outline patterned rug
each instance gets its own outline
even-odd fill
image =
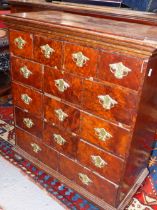
[[[12,148],[14,147],[14,128],[12,119],[13,117],[13,111],[11,103],[11,100],[8,100],[8,103],[4,105],[0,105],[0,153],[3,157],[19,168],[32,179],[35,183],[39,185],[43,188],[47,190],[47,191],[53,198],[58,199],[58,201],[63,203],[68,209],[75,210],[98,210],[99,208],[95,206],[73,190],[69,188],[62,183],[58,180],[50,176],[46,173],[36,167],[27,160],[25,159],[19,162],[14,158],[16,154]],[[149,165],[150,174],[145,181],[138,191],[134,196],[129,206],[124,210],[157,210],[157,144],[156,144],[151,157]]]

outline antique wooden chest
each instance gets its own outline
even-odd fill
[[[23,155],[40,167],[83,195],[101,208],[107,210],[123,210],[132,196],[148,174],[147,167],[157,125],[157,50],[157,31],[155,25],[140,24],[102,18],[85,16],[58,11],[46,11],[44,12],[18,13],[3,17],[9,28],[12,80],[12,86],[14,109],[14,116],[16,131],[16,149]]]

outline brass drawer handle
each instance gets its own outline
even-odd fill
[[[24,103],[28,105],[32,102],[32,98],[31,98],[26,94],[21,94],[21,98]]]
[[[42,149],[39,147],[40,146],[35,143],[31,143],[31,145],[33,149],[34,152],[37,153],[41,151]]]
[[[57,134],[53,134],[54,140],[55,140],[57,144],[62,145],[63,145],[67,142],[66,141],[62,136]]]
[[[73,53],[72,56],[73,61],[75,62],[78,67],[83,67],[89,59],[89,58],[82,54],[84,53],[81,52],[76,52],[78,53]]]
[[[106,140],[111,138],[113,136],[103,128],[94,128],[96,134],[100,140],[105,142]]]
[[[34,125],[33,121],[29,118],[25,118],[24,117],[23,122],[27,128],[32,128]]]
[[[127,76],[130,71],[131,73],[131,69],[130,69],[127,67],[121,62],[117,63],[111,64],[109,64],[110,70],[114,75],[117,79],[123,79],[123,77]]]
[[[98,98],[101,105],[102,103],[102,105],[104,109],[109,110],[115,106],[115,105],[119,103],[108,95],[99,95]]]
[[[26,67],[28,66],[24,66],[20,68],[20,72],[23,76],[23,77],[27,79],[31,76],[32,72]]]
[[[68,116],[65,112],[64,113],[62,109],[58,109],[54,110],[54,111],[56,115],[59,120],[59,121],[63,122]]]
[[[60,92],[64,92],[66,90],[68,90],[66,89],[70,87],[71,86],[62,79],[57,79],[59,80],[55,80],[55,85],[58,89]]]
[[[88,185],[93,182],[92,181],[87,175],[81,173],[77,174],[79,175],[79,179],[81,180],[83,184]]]
[[[51,54],[56,51],[47,44],[46,45],[40,46],[42,54],[43,53],[45,57],[46,58],[50,58]]]
[[[22,39],[21,35],[20,37],[18,37],[14,39],[14,43],[19,49],[23,49],[26,43],[27,42],[23,39]]]
[[[91,155],[91,158],[94,165],[99,168],[102,168],[107,165],[107,162],[103,160],[100,156],[97,156]]]

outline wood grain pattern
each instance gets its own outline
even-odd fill
[[[13,54],[23,57],[28,58],[32,58],[33,54],[33,39],[32,34],[23,32],[24,31],[16,31],[12,30],[11,29],[9,38],[10,40],[10,49]],[[15,40],[16,38],[20,38],[21,37],[25,42],[25,43],[22,49],[19,49],[17,46],[17,44],[15,44]]]
[[[42,106],[43,107],[42,103],[43,97],[41,93],[33,89],[31,89],[27,87],[14,82],[13,84],[12,82],[12,88],[14,104],[18,106],[23,109],[27,110],[35,115],[40,116],[40,118],[43,114]],[[27,94],[31,99],[30,103],[28,104],[27,104],[21,99],[22,94]]]
[[[12,68],[12,79],[20,82],[25,84],[36,88],[41,90],[42,88],[42,82],[43,78],[42,69],[41,65],[37,63],[29,61],[30,60],[22,59],[17,57],[13,57],[11,58]],[[29,76],[29,77],[26,78],[21,72],[20,69],[21,68],[23,67],[27,67],[27,69],[31,72]]]
[[[60,127],[75,133],[79,134],[80,126],[80,113],[79,109],[77,109],[71,106],[64,103],[51,98],[46,96],[44,96],[44,116],[48,122],[50,122],[52,125],[53,123]],[[63,121],[59,120],[57,113],[56,115],[56,110],[60,110],[61,109],[66,115],[66,116]]]
[[[101,150],[98,148],[86,143],[87,142],[81,141],[80,140],[78,147],[78,161],[87,167],[97,172],[101,175],[118,184],[119,184],[123,172],[124,162],[122,160]],[[104,167],[100,168],[94,165],[94,164],[92,161],[91,155],[92,157],[93,155],[96,156],[100,156],[106,163],[106,165]]]

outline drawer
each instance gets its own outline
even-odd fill
[[[44,116],[48,122],[56,124],[57,126],[78,134],[79,133],[80,125],[80,111],[77,109],[60,101],[58,101],[52,98],[45,96],[44,97],[44,105],[45,103],[44,110]]]
[[[144,75],[145,71],[145,65],[143,65],[144,61],[141,59],[121,54],[115,53],[108,53],[104,51],[105,52],[101,52],[101,57],[99,65],[98,75],[98,79],[103,80],[120,85],[137,91],[140,87],[143,80]]]
[[[50,39],[44,38],[46,37],[34,36],[34,60],[35,60],[40,63],[54,67],[60,69],[61,65],[62,57],[62,44],[61,42]]]
[[[72,73],[82,75],[86,77],[95,77],[97,69],[98,55],[98,51],[92,48],[80,46],[81,45],[68,44],[68,43],[64,45],[64,64],[63,69],[64,69]]]
[[[81,113],[81,123],[80,136],[84,139],[93,144],[100,147],[105,150],[111,151],[112,153],[124,158],[125,158],[128,152],[131,139],[131,135],[129,131],[126,130],[115,125],[100,119],[92,115],[87,114],[85,113]]]
[[[16,31],[10,30],[10,50],[13,54],[23,57],[28,58],[32,58],[33,52],[33,38],[32,34],[19,31]]]
[[[81,103],[82,95],[82,80],[79,78],[75,76],[65,72],[53,69],[54,68],[45,67],[44,72],[44,91],[48,93],[58,97],[65,100],[79,105]]]
[[[111,86],[95,82],[87,81],[85,81],[84,85],[83,102],[83,106],[86,110],[95,114],[105,119],[108,119],[112,121],[116,121],[124,124],[131,125],[135,122],[138,99],[138,95],[135,94],[130,91],[123,90],[122,88],[118,87],[111,87]]]
[[[43,124],[42,119],[35,117],[35,116],[16,107],[15,108],[15,121],[17,126],[20,127],[30,133],[38,137],[42,137]]]
[[[81,166],[81,165],[62,155],[60,155],[59,158],[59,172],[65,176],[69,179],[75,182],[79,185],[85,189],[89,192],[102,199],[108,203],[112,205],[115,205],[116,198],[118,187],[118,186],[108,181],[102,177],[93,173],[93,172]]]
[[[70,134],[72,133],[65,132],[65,130],[62,130],[56,127],[57,126],[50,125],[47,123],[45,123],[44,126],[43,138],[43,142],[49,146],[53,147],[54,148],[58,151],[68,155],[70,157],[75,158],[78,146],[78,142],[79,140],[78,136],[74,135]]]
[[[14,104],[18,106],[23,109],[27,110],[35,115],[40,116],[42,116],[42,107],[43,95],[37,91],[33,89],[29,88],[28,88],[17,83],[13,83],[12,85],[13,95]]]
[[[117,157],[104,151],[81,140],[80,139],[78,146],[78,159],[81,164],[83,164],[90,169],[91,169],[97,172],[101,175],[110,180],[111,181],[116,182],[114,183],[119,184],[121,176],[122,176],[124,164],[124,161]]]
[[[18,128],[17,127],[15,131],[16,135],[16,145],[26,152],[30,155],[36,158],[45,164],[52,168],[56,170],[58,170],[58,156],[57,152],[41,143],[41,140],[38,138],[29,134]]]
[[[42,70],[42,66],[40,64],[33,62],[32,62],[28,60],[15,57],[13,57],[11,58],[12,68],[12,76],[13,80],[15,80],[25,84],[36,88],[41,90],[42,88],[42,81],[43,77]]]

